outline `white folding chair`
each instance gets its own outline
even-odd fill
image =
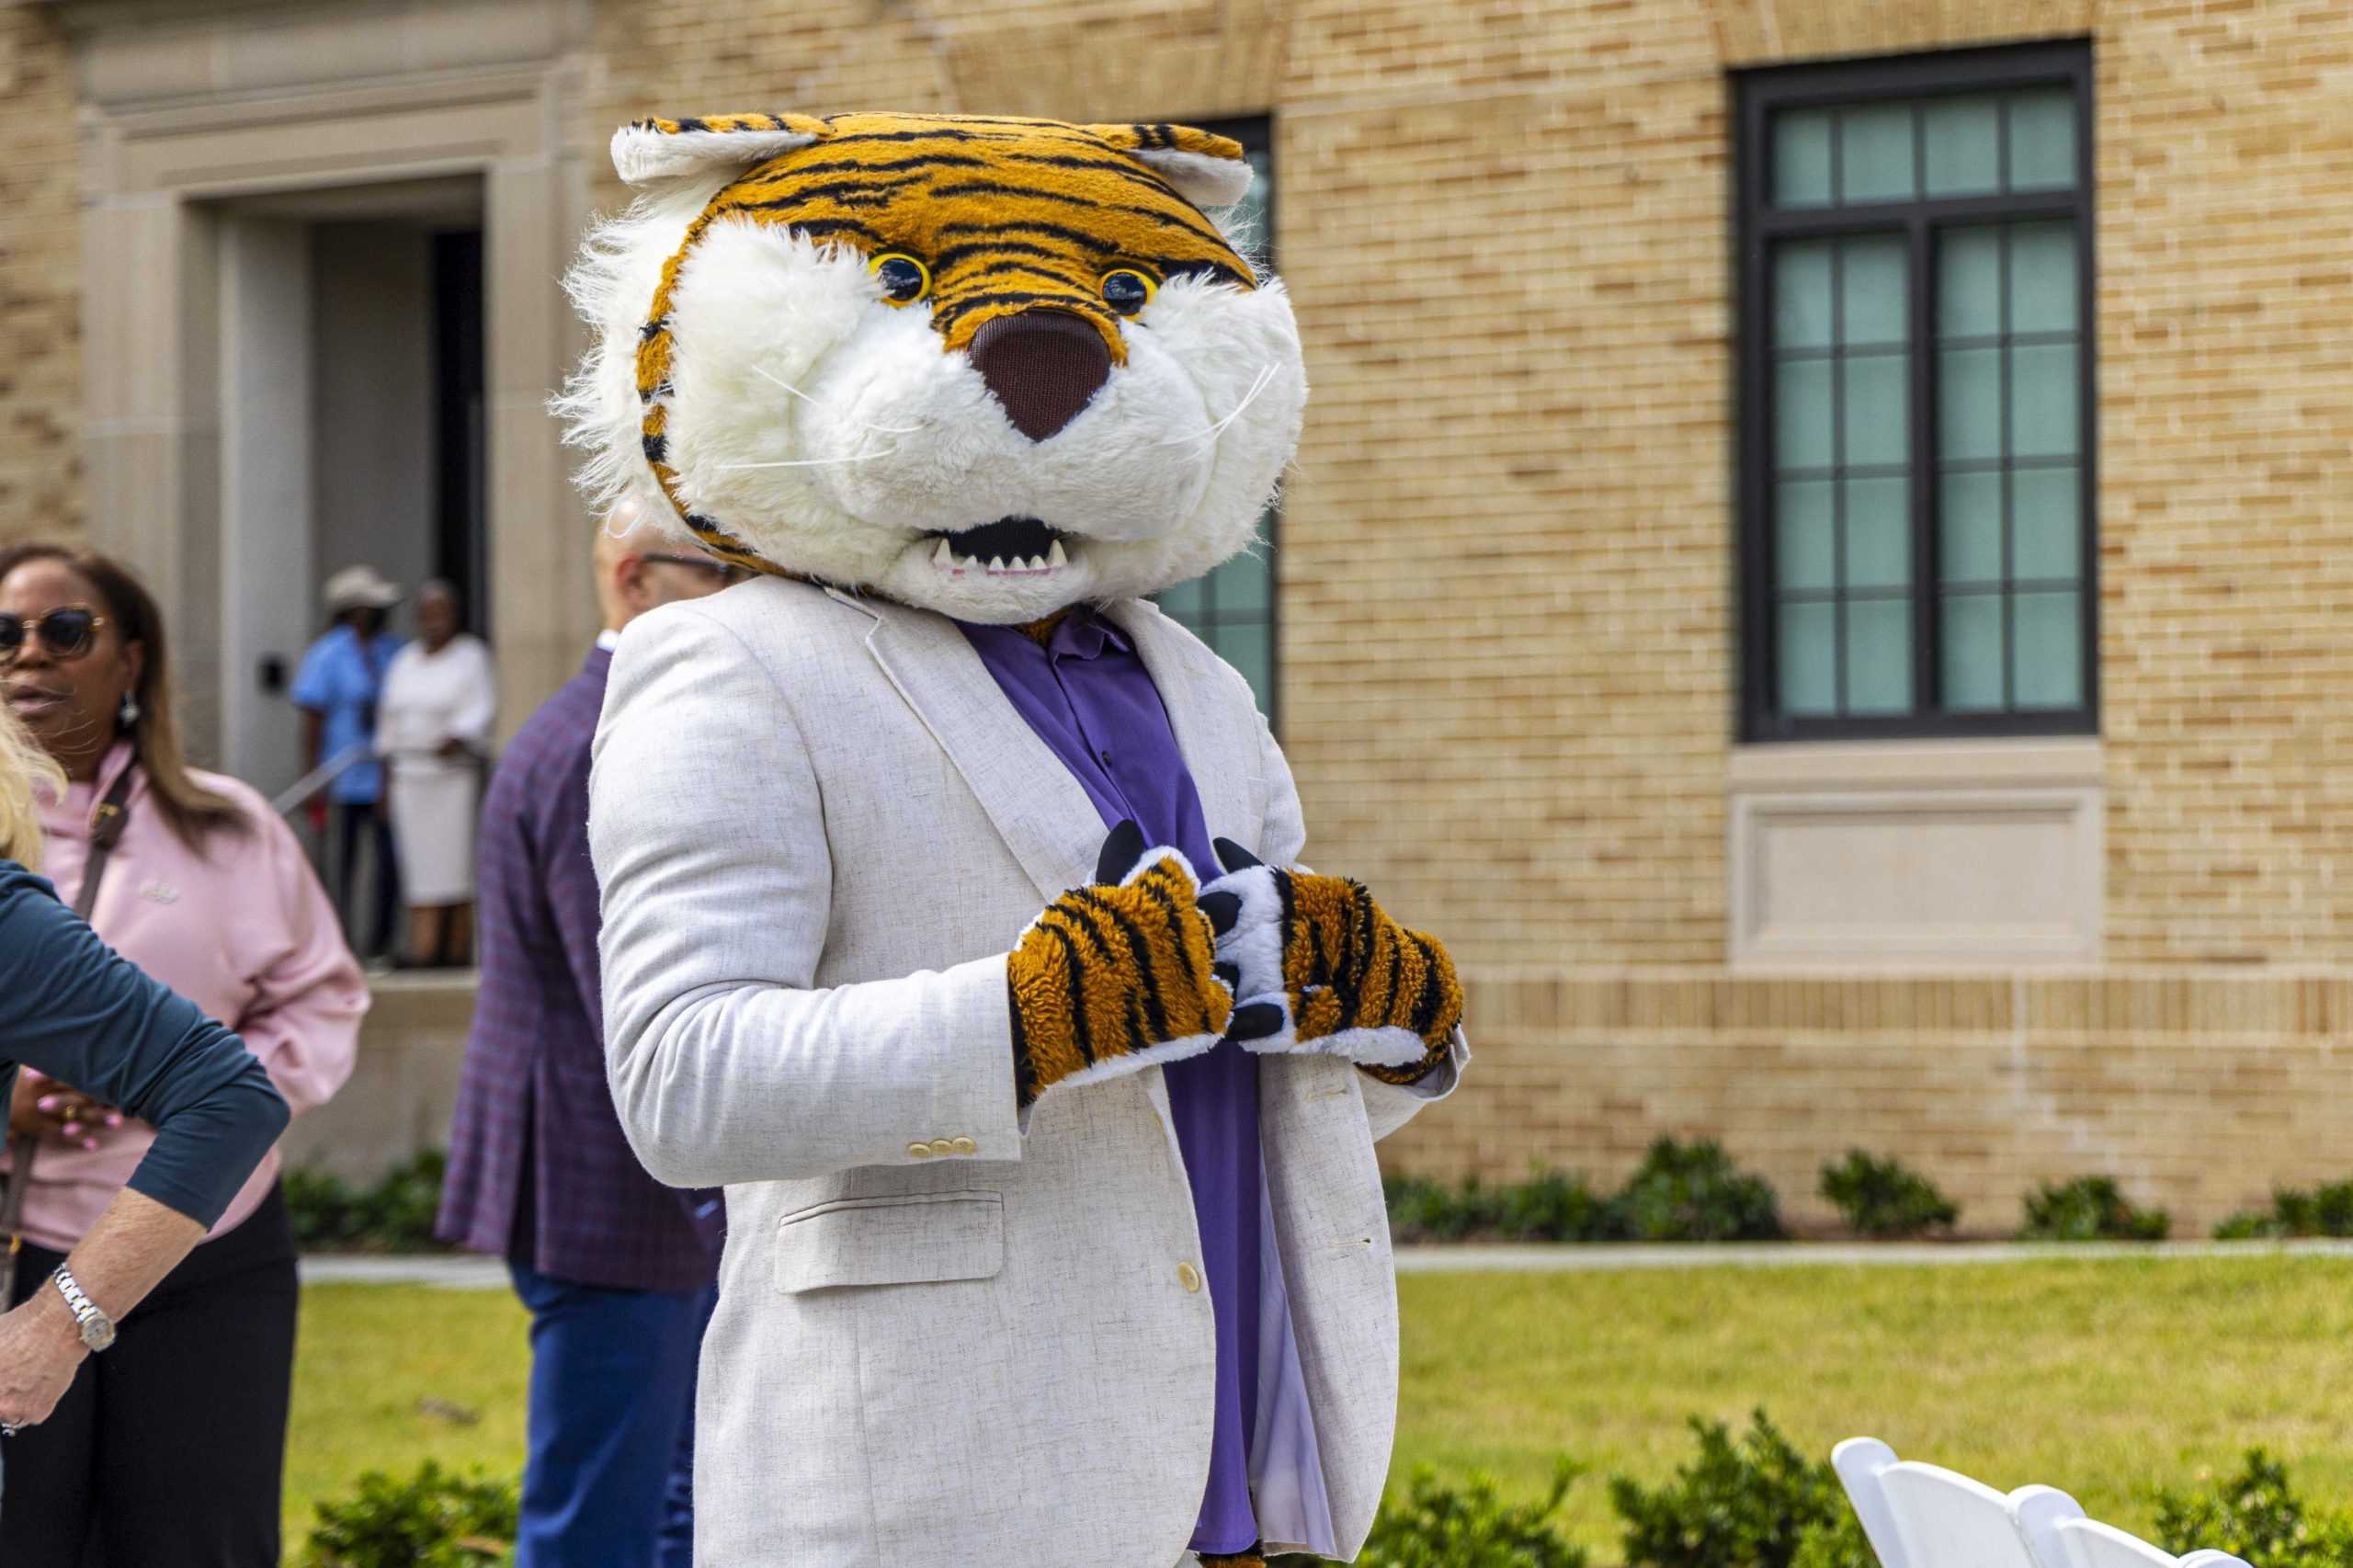
[[[2226,1552],[2206,1549],[2177,1557],[2116,1527],[2080,1517],[2058,1523],[2053,1531],[2065,1555],[2047,1561],[2044,1568],[2247,1568],[2243,1561]]]
[[[1900,1460],[1887,1445],[1874,1438],[1855,1438],[1838,1445],[1832,1460],[1881,1568],[2045,1568],[2029,1550],[2016,1506],[2024,1503],[2038,1520],[2082,1513],[2071,1498],[2048,1487],[2029,1487],[2008,1496],[1958,1472],[1926,1463]]]

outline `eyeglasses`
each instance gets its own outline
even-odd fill
[[[751,574],[745,569],[703,557],[666,552],[642,552],[640,559],[646,562],[670,564],[718,574],[724,583],[732,584],[747,578]]]
[[[65,607],[40,616],[28,618],[0,611],[0,664],[14,663],[35,634],[52,658],[70,661],[88,653],[95,645],[97,631],[109,623],[86,607]]]

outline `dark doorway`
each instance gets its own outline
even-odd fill
[[[489,636],[489,572],[486,519],[486,441],[484,352],[483,237],[478,229],[434,233],[431,242],[431,291],[435,572],[458,587],[470,631]]]

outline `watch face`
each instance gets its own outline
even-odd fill
[[[81,1337],[87,1347],[94,1352],[106,1350],[114,1343],[116,1333],[115,1324],[102,1317],[94,1316],[80,1325]]]

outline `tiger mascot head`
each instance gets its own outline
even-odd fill
[[[1258,273],[1205,211],[1239,201],[1252,175],[1236,142],[1169,125],[1083,125],[995,117],[851,114],[825,119],[760,114],[637,122],[615,135],[615,165],[640,199],[592,234],[567,286],[598,339],[558,407],[571,442],[589,452],[582,483],[601,506],[630,497],[673,510],[720,559],[882,596],[970,621],[1026,624],[1075,603],[1149,594],[1195,576],[1246,548],[1298,438],[1306,385],[1294,320],[1281,284]]]

